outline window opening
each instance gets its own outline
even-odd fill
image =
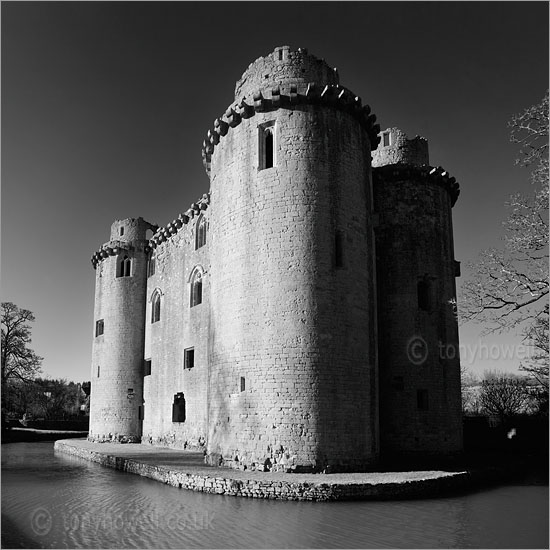
[[[199,249],[206,244],[206,231],[207,229],[206,224],[206,220],[202,215],[197,223],[196,230],[196,244],[195,249]]]
[[[265,134],[265,168],[269,168],[273,167],[273,133],[271,128],[267,128]]]
[[[123,236],[124,234],[124,227],[120,227],[120,236]]]
[[[104,320],[102,319],[97,321],[96,322],[96,337],[104,334]]]
[[[244,392],[246,388],[246,384],[245,377],[240,376],[240,391],[243,392]]]
[[[424,389],[418,389],[417,392],[417,406],[418,410],[428,410],[429,408],[428,390]]]
[[[130,277],[131,275],[131,259],[127,256],[129,255],[125,255],[120,261],[117,267],[117,275],[116,273],[117,278],[120,277]]]
[[[394,389],[398,391],[400,391],[404,390],[404,377],[402,376],[393,376],[392,387]]]
[[[172,422],[185,422],[186,416],[186,411],[184,393],[180,392],[175,394],[173,403],[172,412]]]
[[[144,360],[144,376],[152,375],[151,374],[151,367],[152,363],[151,359],[146,359],[148,360]]]
[[[342,232],[336,230],[335,237],[335,249],[334,247],[335,254],[334,258],[335,262],[335,267],[344,267],[343,250],[343,237]]]
[[[154,275],[156,270],[156,265],[155,258],[150,258],[148,262],[148,272],[147,276],[150,277]]]
[[[424,311],[430,312],[432,307],[431,300],[431,282],[425,278],[424,280],[417,282],[417,288],[418,308]]]
[[[390,132],[383,132],[382,136],[383,144],[384,147],[388,146],[391,144],[390,137]]]
[[[259,126],[259,170],[271,168],[275,165],[275,137],[274,133],[275,129],[275,122],[273,121]]]
[[[100,375],[100,366],[97,366],[97,376],[99,379]]]
[[[160,294],[157,290],[153,296],[152,303],[152,310],[151,323],[155,323],[159,321],[160,319],[161,302],[161,298]]]
[[[192,369],[194,366],[194,348],[188,348],[184,350],[184,369]]]
[[[201,303],[202,303],[202,276],[201,272],[197,270],[193,276],[191,283],[190,307],[193,307]]]

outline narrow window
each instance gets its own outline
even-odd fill
[[[279,60],[282,61],[283,59],[283,50],[281,50],[283,49],[279,50],[278,54],[279,56]]]
[[[184,350],[184,369],[192,369],[194,366],[194,348],[188,348]]]
[[[390,136],[390,132],[383,132],[382,135],[382,143],[384,147],[389,146],[391,143]]]
[[[425,410],[423,411],[429,410],[428,390],[424,389],[418,389],[417,392],[417,406],[418,410]]]
[[[153,276],[155,273],[156,265],[155,258],[153,257],[151,258],[150,258],[148,262],[147,275],[149,277]]]
[[[196,229],[196,238],[195,249],[199,249],[206,244],[206,220],[202,215],[197,222]]]
[[[191,281],[190,307],[193,307],[197,305],[202,303],[202,275],[200,271],[196,271]]]
[[[131,262],[130,258],[126,256],[123,261],[124,267],[124,277],[128,277],[131,276]]]
[[[404,390],[404,377],[402,376],[393,376],[392,384],[392,388],[398,391],[400,391]]]
[[[120,259],[117,268],[117,272],[116,277],[131,277],[131,259],[126,255]]]
[[[152,375],[151,374],[151,365],[152,363],[151,359],[146,359],[148,360],[144,360],[144,376]]]
[[[269,122],[259,127],[259,170],[271,168],[275,165],[275,140],[274,138],[275,122]]]
[[[120,236],[123,236],[124,234],[124,227],[120,227]]]
[[[172,410],[172,422],[185,422],[186,417],[185,402],[184,394],[180,392],[174,395],[174,398]]]
[[[265,168],[269,168],[273,167],[273,136],[272,128],[268,128],[265,132]]]
[[[335,267],[344,267],[343,248],[343,236],[340,231],[336,231],[335,235],[334,252],[334,261]]]
[[[101,377],[100,376],[100,366],[97,366],[97,378]]]
[[[431,303],[431,282],[426,279],[417,282],[417,291],[418,307],[423,311],[430,312],[432,304]]]
[[[96,331],[95,335],[96,337],[104,334],[104,320],[102,319],[97,321],[96,322]]]
[[[240,391],[243,392],[244,392],[246,388],[246,384],[245,377],[240,376]]]
[[[161,297],[159,292],[155,291],[152,301],[152,306],[151,323],[155,323],[159,321],[160,320],[161,302]]]

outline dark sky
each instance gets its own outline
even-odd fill
[[[509,142],[508,118],[541,100],[548,85],[548,3],[544,2],[321,2],[2,2],[2,298],[34,311],[37,319],[33,331],[33,347],[43,357],[45,374],[77,381],[89,379],[93,322],[94,273],[89,258],[108,237],[112,220],[139,216],[164,226],[208,190],[209,182],[201,164],[201,144],[208,129],[232,101],[235,82],[252,61],[279,46],[304,47],[339,70],[341,83],[360,95],[377,116],[382,128],[398,126],[412,137],[418,134],[429,139],[431,164],[444,166],[459,181],[462,192],[454,211],[456,259],[467,262],[482,249],[499,243],[507,196],[516,191],[530,191],[528,170],[514,166],[518,148]],[[484,361],[472,351],[480,346],[511,341],[510,337],[479,340],[478,325],[461,329],[462,345],[470,346],[462,360],[478,374],[486,368],[517,368],[516,358],[498,363]]]

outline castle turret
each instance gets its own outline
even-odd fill
[[[373,156],[374,205],[379,218],[376,230],[380,398],[380,440],[382,456],[389,458],[456,453],[462,449],[462,428],[455,277],[458,273],[458,263],[454,258],[451,208],[458,198],[459,186],[446,170],[428,165],[428,142],[419,136],[409,141],[400,129],[392,128],[381,133],[381,144]]]
[[[337,71],[305,51],[282,47],[252,63],[236,85],[235,101],[209,132],[203,148],[203,158],[211,180],[211,246],[210,295],[208,450],[210,461],[231,466],[282,469],[362,469],[374,463],[378,456],[376,325],[376,307],[370,151],[377,147],[377,126],[368,106],[363,107],[359,98],[338,83]]]
[[[91,398],[89,439],[96,441],[140,442],[143,398],[143,370],[147,267],[147,248],[146,231],[154,228],[141,218],[118,220],[112,224],[110,238],[91,259],[96,271],[96,283],[94,317],[94,335],[92,357]]]

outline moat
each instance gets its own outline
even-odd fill
[[[548,548],[548,484],[535,477],[513,484],[507,484],[446,498],[373,502],[295,502],[249,499],[199,493],[177,489],[139,476],[119,472],[82,459],[54,452],[52,442],[2,444],[2,548],[285,548],[443,548]]]

